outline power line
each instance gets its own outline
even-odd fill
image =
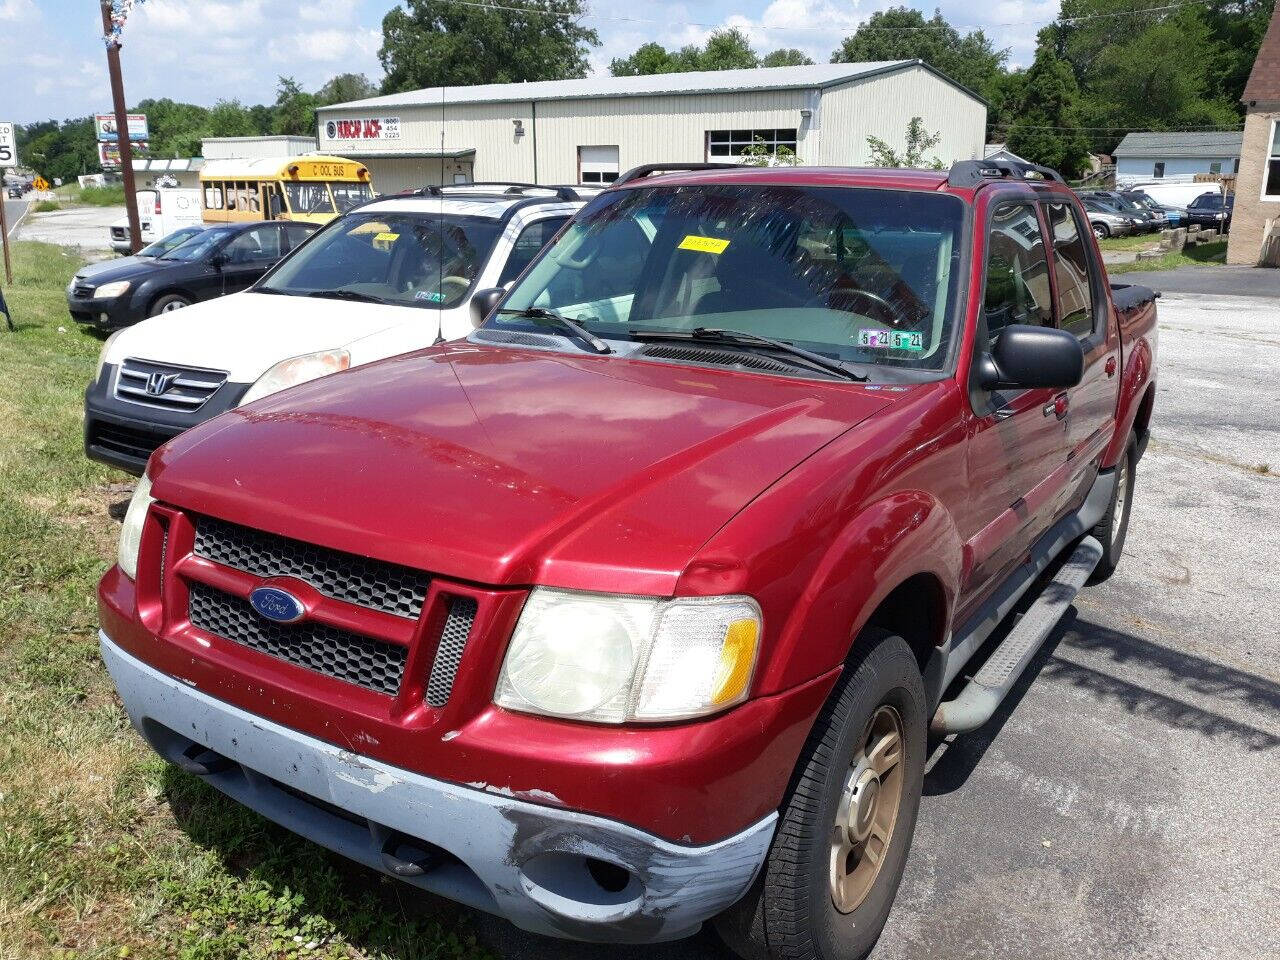
[[[1064,18],[1049,18],[988,24],[983,26],[957,26],[949,24],[928,24],[921,26],[869,26],[865,24],[855,27],[855,31],[902,33],[952,29],[970,32],[992,28],[1005,28],[1038,25],[1052,23],[1075,24],[1093,20],[1143,16],[1167,12],[1187,7],[1208,5],[1215,0],[1182,0],[1180,2],[1129,10],[1089,14]],[[589,12],[573,13],[549,9],[532,4],[523,6],[495,3],[484,0],[439,0],[452,5],[491,11],[527,14],[576,21],[583,19],[610,22],[656,24],[673,27],[693,27],[703,29],[714,29],[726,25],[722,23],[672,20],[667,18],[642,17],[598,14]],[[761,24],[761,29],[771,31],[814,32],[823,28],[791,25],[766,26]]]

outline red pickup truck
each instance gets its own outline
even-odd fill
[[[1109,284],[1084,210],[1053,171],[970,160],[949,171],[637,167],[584,208],[510,289],[477,293],[477,329],[461,340],[325,378],[214,418],[156,451],[125,518],[118,562],[100,582],[101,651],[133,724],[160,754],[269,818],[357,861],[539,933],[591,941],[650,942],[687,936],[709,919],[744,956],[845,958],[867,953],[883,927],[902,875],[916,820],[929,735],[969,731],[989,718],[1077,591],[1119,562],[1155,392],[1155,293]],[[1020,599],[1026,614],[985,644]]]

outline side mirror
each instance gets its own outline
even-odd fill
[[[473,295],[470,302],[471,319],[474,327],[479,328],[494,310],[505,296],[507,291],[501,287],[480,289]]]
[[[979,360],[979,377],[981,386],[986,390],[1007,389],[1055,388],[1062,389],[1077,385],[1083,377],[1084,365],[1083,349],[1075,335],[1059,329],[1015,324],[1004,328],[991,351]]]

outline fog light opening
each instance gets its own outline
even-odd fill
[[[587,857],[585,860],[588,873],[603,890],[609,893],[619,893],[625,890],[631,881],[632,876],[630,872],[618,865],[595,858]]]
[[[644,899],[644,887],[638,875],[624,867],[605,860],[563,851],[552,851],[535,856],[522,865],[521,882],[526,893],[544,908],[557,915],[587,922],[617,922],[634,915],[640,910]]]

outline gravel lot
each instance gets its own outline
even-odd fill
[[[931,760],[913,851],[894,912],[873,958],[883,960],[975,958],[1218,958],[1244,960],[1280,957],[1280,632],[1280,387],[1280,298],[1213,297],[1167,292],[1161,302],[1160,380],[1150,448],[1141,465],[1125,561],[1110,582],[1086,590],[988,727],[938,748]],[[502,957],[577,960],[688,960],[723,956],[709,935],[659,948],[616,950],[533,940],[501,922],[477,917],[483,941]]]
[[[125,215],[124,207],[105,207],[85,206],[44,213],[31,212],[14,233],[14,240],[38,241],[79,248],[83,251],[110,251],[109,226]]]

